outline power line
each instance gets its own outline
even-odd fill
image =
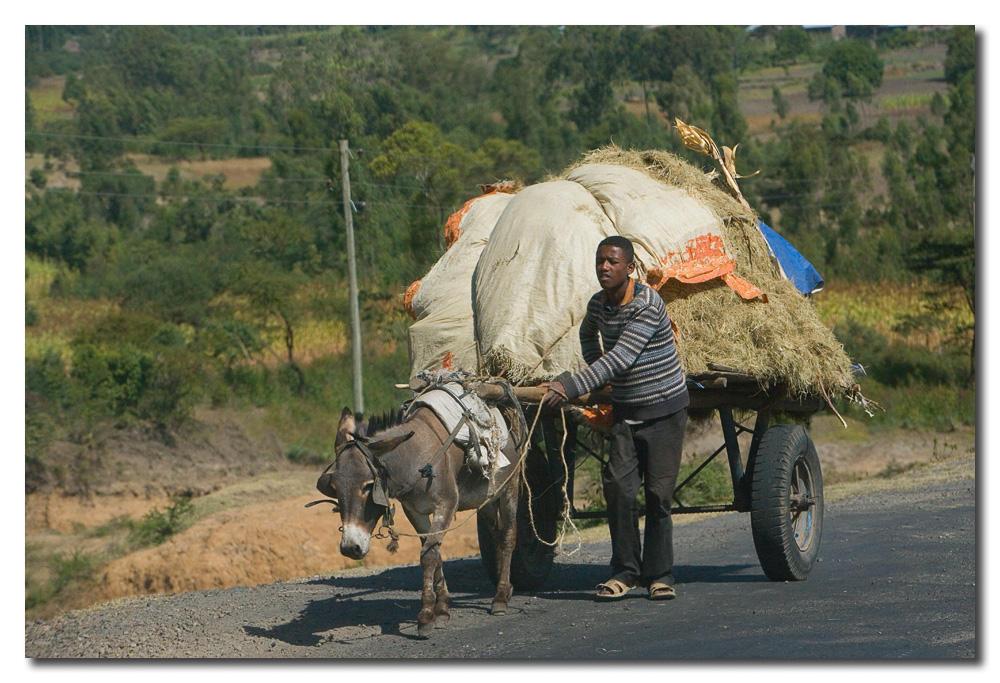
[[[74,190],[77,194],[91,196],[114,198],[165,199],[212,202],[219,203],[229,201],[247,203],[301,205],[342,205],[342,201],[334,199],[318,200],[301,200],[272,198],[256,196],[251,197],[230,195],[216,196],[203,196],[139,193],[102,192],[79,190]],[[380,200],[376,202],[369,202],[369,206],[384,206],[400,208],[415,208],[454,211],[457,207],[451,205],[417,204],[387,200]],[[818,201],[807,203],[781,203],[771,207],[784,210],[798,208],[813,208],[824,209],[847,206],[852,202],[837,202],[831,203]],[[960,194],[958,191],[942,193],[914,193],[914,197],[942,197]],[[480,195],[474,195],[458,201],[463,203]]]
[[[227,195],[213,197],[209,196],[171,195],[143,193],[99,192],[94,191],[76,190],[76,194],[109,198],[164,199],[173,199],[191,201],[199,201],[220,203],[230,201],[247,203],[270,204],[315,205],[342,205],[342,201],[333,199],[319,200],[298,200],[271,198],[255,196],[251,197]],[[415,204],[387,201],[378,201],[378,205],[406,208],[419,208],[441,210],[456,210],[451,205]]]
[[[149,146],[158,145],[169,145],[200,148],[246,149],[263,150],[296,151],[334,153],[336,149],[323,147],[315,147],[268,145],[250,142],[244,143],[205,143],[161,140],[154,140],[131,137],[105,136],[56,133],[33,131],[29,135],[52,138],[102,141]],[[448,163],[449,159],[442,157],[435,157],[397,152],[381,152],[376,149],[368,148],[358,148],[357,152],[369,155],[377,155],[382,154],[395,158],[411,159],[441,163]]]
[[[802,181],[796,184],[814,188],[803,192],[775,194],[761,194],[751,193],[751,197],[757,198],[763,203],[783,203],[789,199],[799,199],[812,196],[818,190],[828,185],[846,181],[858,181],[863,180],[858,178],[827,178],[813,181]],[[301,178],[265,177],[259,180],[257,184],[278,183],[302,183],[313,184],[317,186],[326,185],[326,177]],[[376,183],[367,181],[355,181],[354,186],[361,188],[372,188],[396,190],[415,190],[420,189],[419,184]],[[69,178],[82,177],[128,177],[135,174],[98,171],[67,171],[63,173]],[[947,178],[951,176],[965,176],[965,171],[961,169],[946,170],[943,174],[936,174],[935,178]],[[908,176],[904,179],[909,183],[916,183],[920,179]],[[145,173],[141,176],[148,176],[151,174]]]
[[[157,140],[148,140],[140,138],[131,138],[121,137],[37,132],[33,132],[28,135],[54,138],[121,142],[129,144],[158,145],[171,145],[204,148],[208,147],[215,148],[244,149],[278,150],[297,151],[334,152],[332,148],[301,147],[293,146],[263,145],[248,143],[239,144],[233,143],[205,143]]]

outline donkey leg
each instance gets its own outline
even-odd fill
[[[435,564],[433,574],[433,590],[435,597],[433,610],[435,621],[435,627],[441,628],[445,627],[450,619],[450,614],[449,610],[450,598],[443,572],[443,560],[441,554],[441,545],[444,539],[444,534],[440,536],[434,535],[427,537],[428,544],[434,543]],[[446,530],[453,520],[457,506],[457,497],[452,503],[446,503],[436,511],[431,520],[431,533]]]
[[[435,574],[440,564],[440,541],[433,538],[425,538],[421,551],[421,565],[423,572],[423,579],[421,603],[421,609],[417,616],[418,636],[427,637],[432,633],[435,626],[435,606],[437,602],[434,581]]]
[[[417,616],[418,630],[418,635],[426,637],[433,631],[435,618],[435,605],[437,601],[435,589],[435,575],[440,563],[440,538],[425,535],[430,533],[432,529],[431,518],[427,515],[421,514],[404,507],[404,513],[418,534],[421,534],[420,564],[423,571],[422,580],[421,609]]]
[[[498,527],[492,535],[493,541],[497,544],[498,572],[497,590],[491,606],[491,615],[502,615],[506,614],[508,603],[512,593],[512,585],[510,581],[510,571],[512,554],[516,544],[517,524],[518,487],[516,482],[508,486],[504,493],[497,502],[498,506],[497,515],[490,516],[498,521]]]
[[[449,604],[450,606],[450,598],[443,571],[443,561],[439,552],[437,566],[435,571],[434,582],[434,588],[436,596],[436,600],[434,608],[435,616],[435,627],[440,628],[446,627],[450,619]]]

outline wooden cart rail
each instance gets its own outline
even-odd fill
[[[767,409],[775,412],[798,413],[815,413],[826,407],[821,397],[810,396],[799,398],[788,397],[784,386],[780,385],[767,389],[761,388],[756,379],[734,373],[710,372],[688,376],[692,409],[716,409],[723,408],[760,411]],[[599,405],[610,405],[612,401],[610,391],[596,391],[574,399],[569,403],[580,406]],[[527,403],[540,403],[548,390],[544,387],[513,387],[514,394],[521,401]],[[478,396],[487,400],[496,400],[503,396],[504,389],[498,384],[483,383],[477,389]]]

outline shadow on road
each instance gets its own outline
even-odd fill
[[[730,565],[680,565],[675,573],[678,583],[770,583],[769,579],[762,573],[758,564],[734,564]]]
[[[247,635],[278,640],[292,645],[313,646],[327,639],[327,632],[350,627],[361,627],[378,630],[381,634],[396,635],[409,639],[418,639],[417,634],[402,632],[399,625],[415,621],[420,605],[422,569],[415,565],[388,568],[376,575],[334,576],[308,581],[306,585],[329,586],[331,597],[312,601],[292,621],[267,628],[245,624],[244,629]],[[478,557],[452,560],[444,562],[444,573],[452,596],[451,605],[452,609],[489,611],[489,602],[496,589],[486,576]],[[373,597],[390,591],[408,593],[405,597],[383,598]]]
[[[413,623],[420,608],[422,570],[417,564],[387,568],[376,574],[326,577],[308,581],[305,585],[329,587],[330,597],[312,601],[290,622],[269,627],[244,625],[247,635],[277,640],[297,646],[312,646],[330,638],[330,632],[342,629],[360,628],[366,631],[357,637],[369,637],[374,629],[381,634],[416,639],[416,634],[399,626]],[[608,578],[610,568],[605,561],[572,563],[561,561],[556,563],[544,589],[529,593],[543,600],[566,601],[592,601],[595,586]],[[444,567],[454,609],[481,611],[486,614],[495,589],[486,576],[479,557],[446,560]],[[679,584],[712,584],[769,582],[754,563],[724,565],[678,565],[675,575]],[[379,597],[391,592],[395,597]]]

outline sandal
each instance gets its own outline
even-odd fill
[[[617,600],[626,596],[628,592],[636,586],[627,584],[617,579],[613,578],[604,583],[598,584],[597,588],[597,592],[595,597],[599,600]]]
[[[676,592],[673,586],[664,583],[659,582],[649,585],[649,600],[670,600],[676,598]]]

